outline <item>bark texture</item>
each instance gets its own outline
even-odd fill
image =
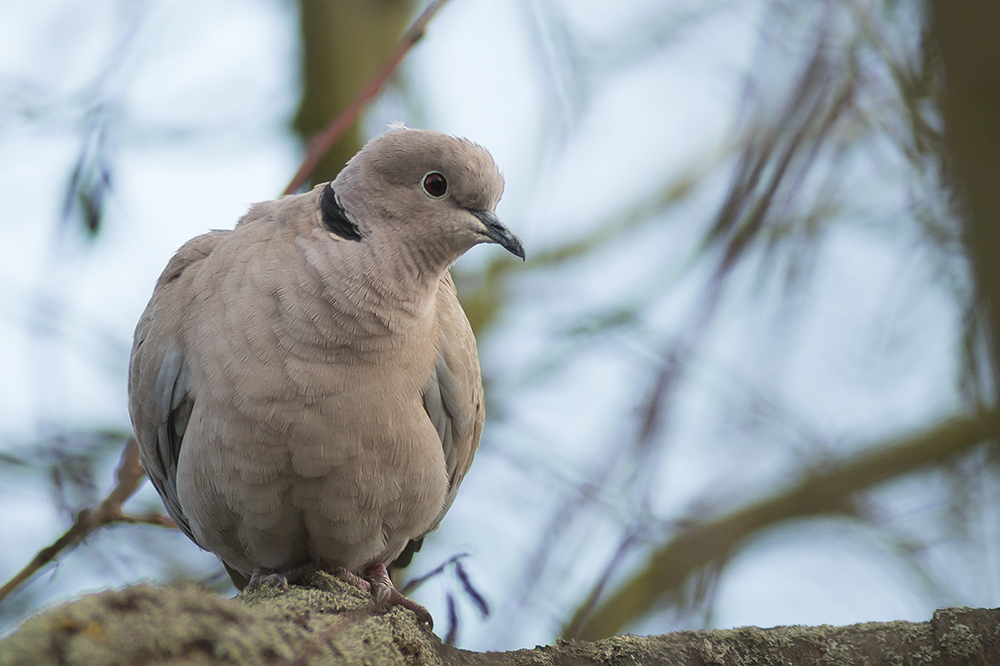
[[[687,666],[743,666],[783,664],[837,666],[901,665],[956,666],[986,666],[1000,663],[1000,610],[956,609],[939,610],[929,622],[870,623],[843,627],[779,627],[687,632],[645,637],[627,635],[591,642],[559,641],[556,645],[502,653],[474,653],[445,646],[433,633],[418,623],[411,612],[396,607],[384,613],[373,612],[371,598],[325,574],[316,574],[311,588],[267,586],[236,599],[222,599],[193,585],[161,587],[146,584],[86,596],[33,617],[0,644],[0,665],[63,665],[100,666],[113,664],[236,665],[406,664],[410,666],[624,664]]]

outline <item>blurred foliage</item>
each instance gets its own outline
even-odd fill
[[[621,535],[605,569],[569,621],[564,635],[592,640],[612,634],[668,606],[690,616],[710,616],[714,584],[724,564],[758,536],[785,521],[835,512],[867,525],[878,524],[871,514],[859,510],[867,491],[933,463],[950,474],[958,474],[955,457],[974,455],[980,443],[990,442],[986,463],[996,470],[996,424],[992,414],[997,363],[992,341],[998,339],[993,308],[1000,264],[996,161],[1000,148],[995,142],[1000,105],[994,103],[1000,59],[1000,22],[981,21],[973,40],[964,40],[968,21],[997,12],[984,6],[947,14],[953,42],[962,44],[959,68],[967,99],[957,100],[939,56],[938,40],[920,6],[884,1],[804,3],[768,2],[761,23],[774,42],[765,38],[760,63],[750,68],[736,141],[732,141],[732,175],[725,199],[686,270],[708,263],[714,266],[700,302],[679,340],[664,341],[663,364],[654,369],[646,405],[638,410],[631,448],[616,442],[554,512],[517,585],[510,619],[546,589],[543,584],[588,540],[572,532],[593,519],[593,502],[625,493]],[[852,192],[844,190],[843,175],[875,146],[888,144],[904,156],[910,208],[893,224],[909,225],[939,262],[940,277],[966,312],[962,372],[957,379],[972,415],[938,425],[929,414],[927,431],[902,443],[891,440],[872,446],[873,454],[846,461],[840,487],[815,482],[826,473],[803,468],[803,480],[729,514],[718,509],[688,523],[658,527],[646,509],[658,480],[641,471],[651,466],[665,440],[649,436],[651,422],[662,422],[686,384],[683,378],[714,318],[720,295],[744,274],[739,265],[756,264],[761,283],[780,276],[790,295],[807,291],[812,268],[831,225],[852,224]],[[525,271],[593,255],[627,228],[660,222],[662,213],[694,191],[712,171],[690,170],[632,211],[620,213],[579,241],[549,250],[528,262]],[[486,328],[503,306],[512,262],[500,257],[463,294],[476,327]],[[628,294],[618,309],[572,330],[579,336],[591,338],[624,326],[633,330],[657,295],[645,302]],[[583,90],[597,65],[573,49],[572,39],[556,28],[566,50],[568,89]],[[663,25],[655,20],[629,33],[629,50],[645,54],[662,43]],[[784,67],[769,73],[765,64],[777,52],[791,57],[792,75],[782,81]],[[907,558],[917,575],[928,577],[919,548],[910,548]],[[679,30],[697,20],[686,15],[672,17]],[[548,373],[569,362],[569,356],[546,365]],[[941,107],[949,128],[949,143],[942,136]],[[587,44],[591,52],[608,53],[614,49]],[[891,526],[881,525],[886,542],[892,542]],[[929,445],[935,451],[930,458],[920,452]],[[973,518],[961,509],[963,525]],[[581,95],[575,116],[587,102]]]
[[[89,238],[96,238],[99,232],[104,212],[105,197],[111,186],[111,168],[113,157],[108,146],[108,125],[112,122],[103,106],[99,106],[91,112],[84,133],[84,141],[68,185],[63,211],[64,225],[77,218],[82,222],[83,228]]]
[[[761,501],[750,503],[711,522],[689,526],[653,553],[641,571],[629,579],[595,609],[594,604],[603,590],[603,581],[594,588],[587,603],[579,608],[564,633],[567,638],[595,640],[618,634],[629,623],[648,615],[665,595],[681,597],[685,582],[707,570],[717,577],[718,570],[743,542],[758,532],[785,521],[837,513],[866,520],[855,510],[854,497],[858,492],[900,475],[928,466],[944,464],[986,440],[996,438],[998,433],[995,414],[986,419],[976,415],[945,422],[910,439],[881,446],[871,453],[859,455],[836,468],[817,471],[805,477],[795,486]]]

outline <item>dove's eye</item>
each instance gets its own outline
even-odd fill
[[[442,198],[447,194],[448,186],[446,178],[440,172],[431,172],[424,177],[423,184],[424,191],[430,196],[434,198]]]

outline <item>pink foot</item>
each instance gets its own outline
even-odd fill
[[[341,568],[335,572],[336,576],[342,580],[370,593],[374,599],[376,606],[385,608],[398,605],[411,610],[421,622],[425,623],[433,630],[433,618],[425,607],[400,593],[394,586],[383,563],[379,563],[368,567],[361,576]]]

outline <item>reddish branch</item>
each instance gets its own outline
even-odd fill
[[[131,437],[127,442],[116,471],[116,485],[102,502],[94,509],[83,509],[78,513],[72,526],[52,544],[38,552],[32,561],[0,588],[0,602],[45,566],[56,559],[60,553],[75,546],[96,530],[105,526],[123,523],[128,524],[147,524],[171,528],[176,526],[172,520],[160,514],[129,515],[122,512],[122,504],[135,493],[145,476],[140,463],[137,444]]]
[[[294,193],[303,185],[322,158],[332,147],[339,138],[354,122],[367,105],[376,97],[384,84],[393,74],[409,51],[422,37],[429,22],[447,0],[433,0],[402,36],[396,48],[383,67],[366,85],[343,112],[320,133],[310,141],[308,152],[295,175],[284,191],[285,195]]]

